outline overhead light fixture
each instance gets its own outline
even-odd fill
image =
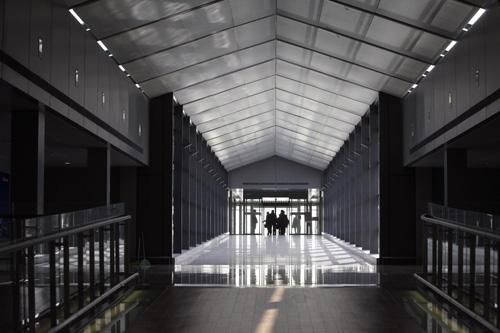
[[[64,162],[65,165],[71,165],[71,162]]]
[[[135,86],[139,89],[140,89],[140,85],[139,84],[135,84]]]
[[[173,99],[175,103],[179,104],[176,97],[174,96],[176,95],[173,95]]]
[[[109,57],[113,57],[113,53],[112,55],[110,52]]]
[[[124,67],[121,65],[118,66],[120,69],[121,70],[124,72],[126,71]]]
[[[445,50],[445,51],[449,52],[455,45],[457,42],[458,41],[454,41],[454,40],[450,42],[450,43]]]
[[[98,40],[97,42],[104,51],[108,51],[108,49],[104,44],[102,41]]]
[[[415,89],[418,85],[417,84],[413,84],[412,87],[412,89]]]
[[[81,25],[85,25],[84,21],[79,17],[73,9],[69,9],[69,11],[73,16]]]
[[[468,25],[472,25],[471,26],[476,23],[479,18],[483,15],[486,10],[482,8],[480,8],[468,23]]]
[[[431,72],[435,67],[435,65],[430,65],[426,71],[427,72]]]

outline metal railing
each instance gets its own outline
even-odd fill
[[[44,331],[55,331],[75,320],[78,316],[138,275],[130,275],[129,254],[130,215],[123,216],[123,204],[82,211],[9,222],[9,233],[23,236],[13,240],[0,243],[0,252],[2,279],[0,285],[0,304],[9,306],[2,316],[0,323],[0,331],[29,332]]]
[[[496,332],[500,332],[500,289],[498,283],[500,264],[499,250],[500,246],[500,218],[489,214],[466,211],[429,204],[429,214],[424,214],[421,218],[425,226],[426,235],[424,239],[423,273],[414,275],[418,280],[489,329]]]

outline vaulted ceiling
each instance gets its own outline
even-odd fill
[[[144,92],[150,98],[172,92],[228,171],[274,155],[299,162],[321,170],[326,167],[381,91],[402,98],[460,34],[469,21],[487,1],[425,0],[192,0],[187,1],[131,0],[105,0],[95,1],[67,0],[68,4]]]

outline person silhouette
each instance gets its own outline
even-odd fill
[[[300,233],[300,215],[295,215],[294,219],[293,217],[292,227],[294,230],[294,232],[295,234]]]
[[[267,211],[265,223],[265,227],[266,227],[268,231],[267,235],[271,235],[272,234],[272,230],[273,226],[271,223],[272,221],[270,219],[270,213],[268,212]]]
[[[279,234],[281,235],[285,235],[286,228],[288,227],[289,223],[288,217],[287,216],[284,211],[285,210],[281,210],[280,214],[278,218],[278,222]]]
[[[254,209],[252,209],[251,216],[251,233],[254,234],[255,234],[255,230],[258,223],[258,221],[256,215],[256,210]]]
[[[269,215],[268,222],[271,226],[273,229],[273,235],[276,235],[277,225],[276,226],[277,220],[277,218],[275,212],[274,214],[274,210],[273,209]]]

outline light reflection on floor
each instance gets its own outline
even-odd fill
[[[319,235],[273,236],[249,235],[231,235],[219,239],[197,248],[177,257],[174,273],[174,285],[215,285],[238,286],[340,286],[377,286],[381,281],[375,265],[370,264],[354,253]]]

